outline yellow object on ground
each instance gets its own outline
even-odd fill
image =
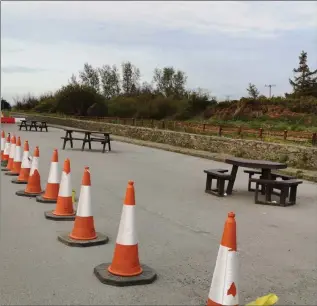
[[[278,297],[274,294],[270,293],[270,294],[260,297],[250,303],[249,303],[245,306],[268,306],[273,305],[278,301]]]
[[[76,201],[76,193],[74,189],[72,191],[72,202],[75,203]]]

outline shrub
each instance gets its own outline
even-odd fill
[[[70,84],[63,87],[55,93],[56,105],[56,111],[61,112],[67,115],[85,116],[87,115],[87,111],[92,105],[97,104],[105,105],[105,100],[103,96],[97,92],[94,88],[85,85],[77,84]],[[99,110],[102,113],[98,114],[101,117],[107,115],[106,108],[100,107]]]

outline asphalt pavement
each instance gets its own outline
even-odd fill
[[[269,293],[275,293],[280,297],[279,305],[317,305],[317,184],[305,181],[298,189],[298,205],[287,208],[255,205],[253,194],[247,191],[247,176],[240,168],[232,197],[220,198],[204,193],[205,181],[204,168],[231,168],[226,164],[205,159],[114,141],[111,152],[101,153],[101,144],[93,143],[93,151],[80,152],[81,143],[75,141],[75,149],[62,150],[62,130],[49,128],[49,132],[22,132],[14,125],[1,125],[6,132],[16,133],[21,139],[29,141],[31,154],[37,145],[40,149],[40,172],[43,189],[46,185],[53,148],[59,149],[60,172],[65,158],[70,158],[73,186],[79,196],[80,185],[84,167],[89,166],[91,171],[92,191],[92,201],[96,230],[109,236],[110,240],[106,245],[84,248],[71,248],[57,241],[58,232],[71,231],[73,221],[57,222],[45,219],[43,212],[54,209],[54,204],[37,203],[34,198],[17,197],[14,193],[26,186],[11,184],[11,178],[1,173],[0,274],[0,305],[202,305],[206,302],[225,220],[229,211],[236,212],[240,277],[239,281],[240,305],[246,304],[257,297]],[[101,284],[93,274],[94,267],[102,263],[111,261],[118,229],[122,206],[128,180],[135,181],[138,238],[140,261],[157,271],[158,279],[151,285],[119,288]]]

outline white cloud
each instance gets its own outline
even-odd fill
[[[241,94],[249,82],[254,80],[260,84],[273,81],[279,85],[275,90],[283,93],[287,90],[288,77],[297,60],[298,53],[308,45],[307,40],[301,41],[301,37],[295,37],[292,44],[286,40],[284,50],[278,50],[283,44],[284,31],[310,30],[317,28],[317,2],[292,1],[238,2],[177,1],[143,2],[132,1],[126,2],[94,1],[72,2],[68,1],[42,2],[21,1],[1,3],[2,30],[1,49],[2,70],[1,91],[10,96],[31,92],[38,94],[44,91],[57,89],[60,85],[65,84],[72,74],[81,70],[85,61],[96,67],[105,64],[118,64],[127,59],[140,68],[144,80],[151,81],[153,68],[171,65],[188,73],[188,86],[210,88],[215,95]],[[17,67],[22,67],[24,71],[40,69],[34,73],[5,73],[5,71],[18,71]],[[161,31],[177,31],[167,39],[161,36]],[[183,36],[190,40],[184,45],[181,40]],[[67,37],[77,36],[71,42],[67,42]],[[273,40],[278,35],[282,35],[282,40]],[[131,38],[128,44],[122,44],[127,38]],[[35,31],[29,31],[28,24]],[[89,29],[83,25],[92,25]]]
[[[61,20],[87,22],[114,22],[129,25],[137,25],[141,28],[154,27],[185,30],[190,32],[207,34],[214,30],[228,32],[235,34],[262,35],[272,35],[279,31],[313,27],[317,27],[317,2],[311,1],[288,2],[268,1],[261,2],[253,1],[244,2],[214,1],[165,1],[139,2],[129,1],[125,2],[97,1],[84,1],[80,2],[74,1],[39,2],[24,1],[26,2],[6,2],[2,4],[2,10],[8,18],[18,18],[28,20],[56,21]]]

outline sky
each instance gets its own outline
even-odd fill
[[[267,83],[276,85],[271,91],[278,96],[291,91],[288,79],[293,76],[293,68],[297,67],[299,54],[303,50],[308,51],[308,63],[311,68],[317,68],[317,1],[248,1],[244,2],[216,1],[98,1],[59,1],[54,2],[30,1],[1,1],[1,96],[13,104],[15,98],[30,93],[38,95],[44,92],[53,91],[66,84],[73,73],[77,75],[87,61],[96,68],[106,64],[120,66],[122,62],[129,61],[140,69],[142,81],[152,82],[154,68],[170,66],[185,72],[188,78],[187,87],[191,89],[201,88],[207,90],[219,99],[229,98],[234,99],[247,94],[246,89],[250,82],[255,84],[262,94],[268,95]]]

